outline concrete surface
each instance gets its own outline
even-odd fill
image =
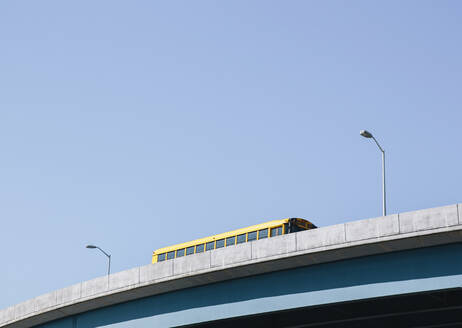
[[[40,296],[0,311],[0,327],[28,327],[71,315],[139,298],[212,283],[264,273],[365,256],[418,248],[462,242],[462,211],[461,204],[397,214],[320,228],[238,245],[136,268],[87,281]]]

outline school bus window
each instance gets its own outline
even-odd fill
[[[237,236],[237,244],[243,243],[246,242],[246,234],[241,234]]]
[[[180,257],[184,256],[185,252],[185,249],[180,249],[176,251],[176,257]]]
[[[167,259],[169,260],[174,258],[175,256],[175,252],[173,251],[169,252],[167,254]]]
[[[160,261],[164,261],[166,257],[166,254],[164,253],[160,254],[159,253],[157,261],[160,262]]]
[[[306,222],[300,219],[297,219],[296,221],[296,225],[301,228],[304,229],[308,229],[309,227],[308,222]]]
[[[248,237],[247,241],[252,241],[257,239],[257,232],[255,231],[251,232],[248,233]]]
[[[217,240],[216,243],[216,248],[220,248],[224,247],[225,241],[224,239],[219,239],[221,240]]]
[[[230,237],[226,238],[226,246],[230,246],[235,245],[235,241],[236,237],[234,236],[232,237]]]
[[[211,242],[206,243],[206,251],[213,250],[214,248],[215,241],[214,243],[213,241]]]
[[[277,230],[277,235],[282,235],[282,227],[278,227]]]
[[[201,245],[197,245],[196,248],[196,253],[199,253],[204,252],[204,244],[199,244]]]
[[[271,234],[270,236],[272,237],[277,236],[282,234],[282,227],[278,227],[274,228],[271,228]]]
[[[193,246],[186,248],[186,255],[189,255],[194,254],[194,246]]]
[[[262,229],[263,230],[259,230],[258,237],[258,239],[263,239],[268,237],[268,229]]]

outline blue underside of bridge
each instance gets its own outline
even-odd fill
[[[217,283],[150,297],[87,312],[39,326],[45,328],[133,327],[168,327],[185,325],[297,308],[373,298],[456,288],[462,286],[462,244],[447,245],[359,258],[293,269]]]

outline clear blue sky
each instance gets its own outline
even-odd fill
[[[114,272],[150,263],[153,249],[269,220],[290,217],[304,217],[322,226],[381,215],[381,155],[373,142],[358,136],[362,128],[373,132],[387,152],[389,214],[461,202],[462,3],[457,1],[206,1],[9,1],[0,2],[0,199],[1,233],[0,308],[85,280],[106,274],[106,260],[101,253],[83,248],[88,243],[96,243],[112,254]]]

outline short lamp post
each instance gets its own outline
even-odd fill
[[[383,216],[386,216],[386,197],[385,176],[385,152],[378,142],[372,134],[366,130],[360,130],[360,135],[366,138],[371,138],[374,140],[382,154],[382,187],[383,207]]]
[[[102,253],[108,257],[108,276],[110,275],[111,261],[111,255],[105,252],[104,250],[97,246],[93,245],[87,245],[86,248],[91,249],[99,249]]]

